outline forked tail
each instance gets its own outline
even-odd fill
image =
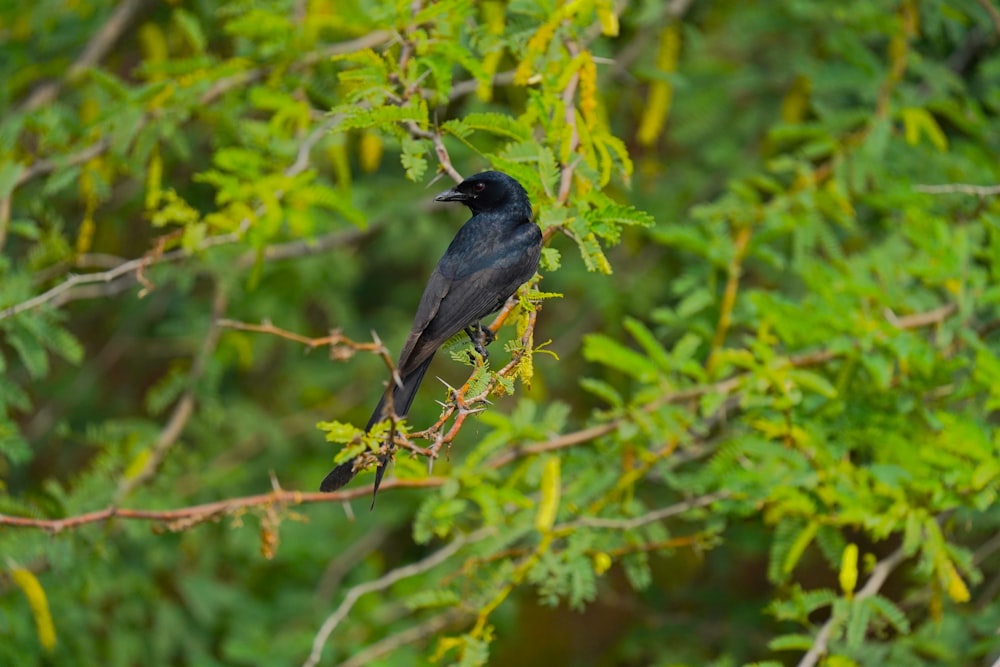
[[[384,393],[371,416],[365,430],[370,431],[373,426],[389,416],[386,412],[387,406],[391,399],[393,412],[400,418],[406,417],[425,374],[433,358],[433,355],[402,379],[402,387],[391,384]],[[351,459],[336,466],[321,482],[320,491],[329,492],[340,488],[352,480],[356,473],[355,467],[356,459]],[[372,506],[374,506],[374,497],[377,493],[389,460],[392,454],[394,433],[389,433],[388,438],[388,449],[379,458],[375,479]]]

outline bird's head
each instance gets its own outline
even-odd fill
[[[526,191],[518,181],[504,173],[496,171],[486,171],[474,175],[464,180],[453,188],[441,193],[435,197],[435,201],[449,202],[454,201],[463,203],[474,213],[483,213],[492,211],[526,209],[530,218],[530,203]]]

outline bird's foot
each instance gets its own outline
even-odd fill
[[[488,353],[486,346],[493,342],[495,335],[488,327],[484,327],[478,321],[474,324],[466,327],[465,331],[469,337],[475,350],[482,358],[484,362],[488,360]]]

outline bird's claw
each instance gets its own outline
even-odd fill
[[[478,321],[474,324],[466,327],[465,331],[469,337],[474,349],[482,358],[484,362],[488,360],[489,356],[486,347],[495,340],[495,334],[487,327],[483,327]]]

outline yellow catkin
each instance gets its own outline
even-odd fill
[[[610,555],[604,552],[599,552],[594,554],[592,559],[593,563],[594,571],[598,576],[602,575],[610,569],[612,562]]]
[[[801,122],[805,116],[809,101],[812,87],[811,81],[807,77],[800,75],[795,78],[790,88],[783,98],[781,108],[781,118],[784,122],[792,124]]]
[[[347,148],[342,135],[334,135],[328,143],[327,148],[327,157],[333,170],[338,188],[345,191],[349,189],[352,180],[351,175],[349,156]]]
[[[138,31],[138,35],[145,62],[155,64],[159,64],[167,61],[169,57],[169,51],[166,38],[159,26],[154,23],[148,22],[143,25]],[[161,73],[150,76],[151,80],[162,79],[164,75]]]
[[[528,41],[524,57],[515,70],[514,79],[514,85],[527,85],[533,74],[533,61],[545,51],[552,39],[560,22],[555,20],[558,15],[542,25]]]
[[[499,0],[486,0],[479,5],[483,22],[489,35],[502,36],[506,26],[505,3]],[[497,48],[485,54],[483,61],[483,67],[488,77],[477,84],[477,96],[483,101],[489,102],[492,98],[493,92],[492,78],[496,73],[504,53],[503,48]]]
[[[158,146],[155,145],[151,153],[147,171],[145,201],[145,209],[150,210],[155,209],[159,204],[161,192],[163,167],[162,158]]]
[[[656,142],[661,134],[670,110],[672,95],[672,84],[663,78],[658,78],[650,83],[649,92],[637,135],[637,139],[641,145],[648,146]],[[681,42],[679,23],[672,22],[662,30],[656,61],[656,69],[664,75],[676,71]]]
[[[597,95],[597,69],[590,52],[583,52],[581,55],[579,73],[579,106],[587,127],[593,129],[598,122],[597,111],[598,106]]]
[[[550,532],[554,524],[560,501],[561,484],[560,475],[560,458],[553,456],[546,460],[542,473],[541,486],[541,497],[535,521],[535,527],[539,532],[546,533]]]
[[[950,560],[946,560],[943,566],[946,583],[946,591],[948,595],[954,602],[962,603],[970,601],[970,593],[966,584],[957,571],[954,565]]]
[[[364,131],[360,137],[359,146],[360,167],[367,173],[371,173],[378,169],[383,153],[383,142],[381,137],[377,133],[370,131]]]
[[[29,603],[36,625],[39,642],[46,652],[50,652],[54,649],[56,642],[56,634],[46,595],[36,576],[28,569],[16,567],[11,569],[11,577],[22,591]]]
[[[858,546],[853,543],[849,543],[844,549],[842,557],[839,575],[839,581],[842,591],[848,599],[852,599],[858,580],[858,559],[859,553]]]
[[[611,0],[604,0],[598,3],[597,10],[598,19],[601,26],[602,34],[613,37],[619,35],[619,22],[618,17],[614,10],[614,2]]]

